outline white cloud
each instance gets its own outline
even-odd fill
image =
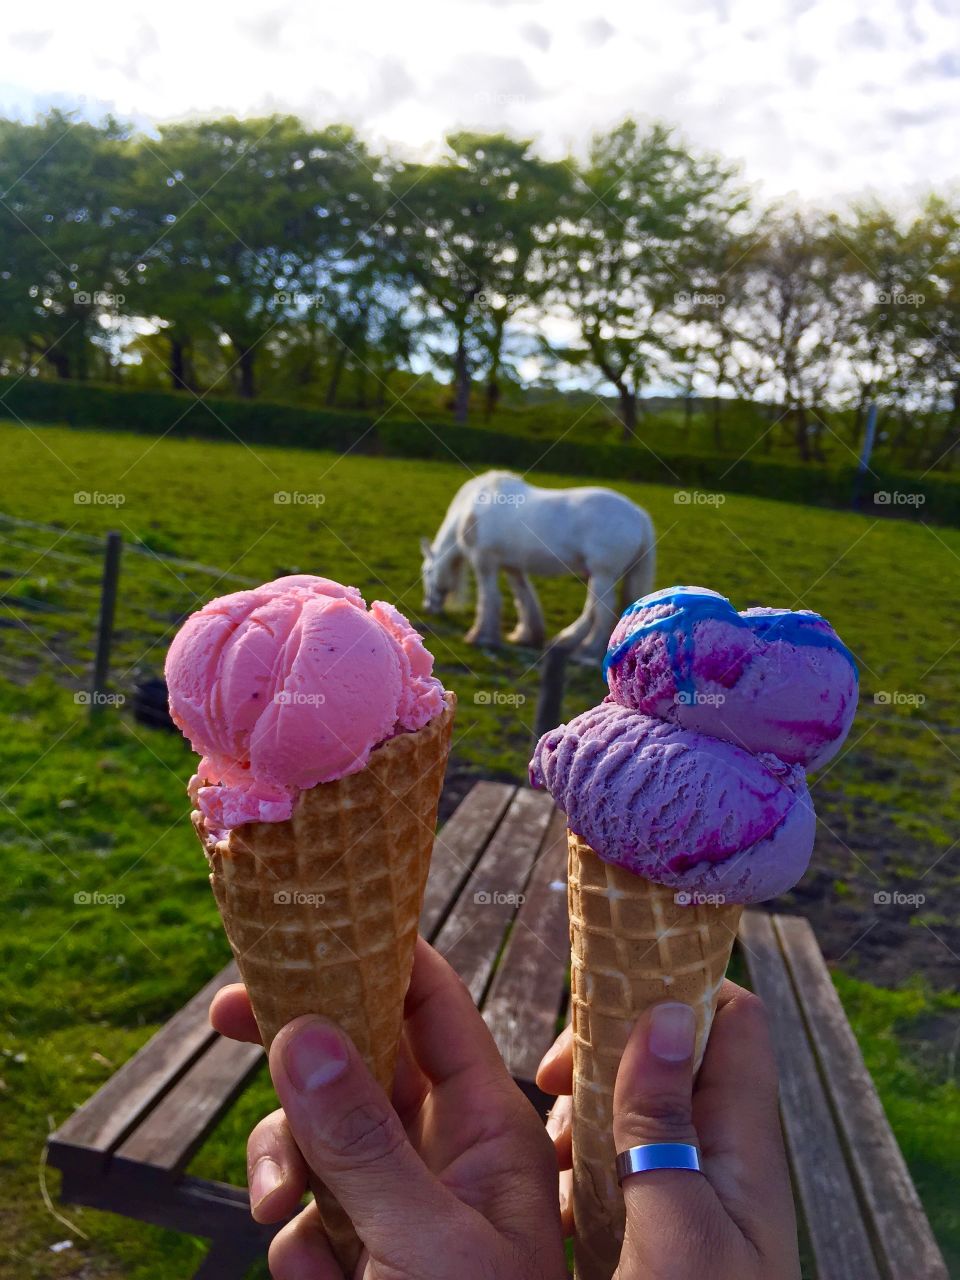
[[[605,16],[586,20],[580,0],[422,0],[417,7],[379,4],[363,11],[302,1],[235,0],[229,12],[189,0],[171,0],[159,8],[142,0],[109,0],[84,8],[69,0],[49,0],[42,29],[23,28],[0,38],[5,77],[0,83],[0,112],[28,117],[54,102],[90,115],[109,109],[138,123],[226,113],[245,115],[291,110],[315,125],[343,119],[409,153],[432,154],[452,127],[501,128],[540,139],[541,148],[553,157],[584,148],[591,134],[630,113],[675,121],[695,144],[744,160],[746,175],[771,196],[793,191],[810,200],[873,189],[896,195],[957,181],[956,137],[960,128],[960,55],[956,55],[956,0],[676,0],[658,7],[608,3]]]

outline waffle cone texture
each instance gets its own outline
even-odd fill
[[[435,836],[438,807],[452,730],[456,697],[447,692],[445,710],[417,732],[399,734],[375,750],[364,770],[300,793],[289,821],[274,823],[251,823],[232,829],[225,840],[213,841],[198,812],[191,815],[210,865],[210,879],[226,933],[248,993],[266,1050],[281,1027],[302,1014],[319,1014],[336,1022],[347,1032],[383,1089],[391,1091],[421,908]],[[343,1212],[323,1188],[315,1188],[331,1244],[349,1275],[360,1247]]]
[[[568,898],[572,955],[571,986],[573,1037],[573,1197],[576,1234],[575,1263],[577,1280],[610,1280],[616,1270],[624,1233],[625,1216],[623,1196],[615,1172],[616,1151],[613,1134],[613,1094],[618,1067],[632,1028],[645,1008],[667,999],[689,1004],[696,1011],[697,1029],[694,1070],[700,1066],[742,910],[740,904],[678,904],[676,889],[661,886],[603,860],[579,836],[568,830]]]

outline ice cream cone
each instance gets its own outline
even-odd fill
[[[216,841],[197,812],[192,816],[210,865],[211,885],[266,1048],[283,1025],[302,1014],[320,1014],[335,1021],[348,1033],[380,1084],[390,1093],[420,913],[434,840],[438,805],[451,735],[456,697],[447,692],[445,710],[417,732],[399,734],[372,752],[365,769],[300,793],[289,821],[246,823]],[[315,1188],[331,1243],[346,1274],[352,1274],[360,1244],[342,1210],[323,1188]]]
[[[580,1280],[610,1280],[618,1262],[624,1231],[624,1201],[616,1176],[613,1128],[613,1095],[618,1066],[630,1032],[642,1010],[666,998],[690,1004],[697,1016],[695,1070],[701,1061],[742,911],[741,904],[683,904],[675,891],[601,859],[581,838],[568,830],[569,857],[568,892],[572,954],[571,993],[574,1042],[573,1159],[576,1277]]]

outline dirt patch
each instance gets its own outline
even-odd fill
[[[802,915],[810,921],[826,960],[851,975],[880,986],[896,987],[919,975],[937,990],[955,990],[960,959],[960,932],[954,903],[958,889],[952,856],[942,857],[928,846],[909,839],[886,821],[881,811],[865,823],[859,814],[855,836],[842,797],[834,796],[831,804],[821,795],[817,806],[829,811],[829,823],[820,823],[811,868],[792,891],[765,905],[773,910]],[[440,807],[440,819],[444,822],[480,778],[525,784],[525,779],[460,767],[454,760],[448,772]]]

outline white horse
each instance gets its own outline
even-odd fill
[[[535,487],[511,472],[491,471],[466,482],[454,497],[433,542],[421,538],[424,607],[427,612],[438,613],[448,599],[466,605],[468,564],[477,579],[476,620],[465,638],[471,644],[496,647],[501,641],[501,597],[497,579],[501,568],[505,571],[516,605],[518,624],[509,641],[541,648],[545,637],[543,614],[528,573],[550,576],[570,574],[587,581],[587,598],[581,615],[556,638],[557,642],[592,659],[602,655],[616,620],[616,586],[623,579],[628,601],[646,594],[653,588],[655,568],[655,535],[650,515],[618,492],[597,486],[558,490]]]

